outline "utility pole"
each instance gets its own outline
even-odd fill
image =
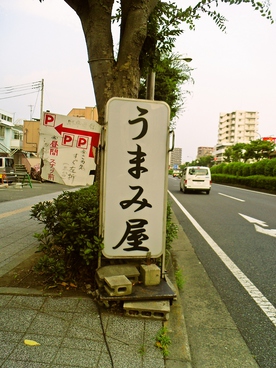
[[[41,102],[40,117],[40,122],[42,122],[43,112],[43,107],[44,91],[44,79],[42,79],[41,84]]]
[[[33,109],[32,111],[33,105],[28,105],[30,108],[30,120],[32,120],[32,115]]]
[[[155,90],[155,72],[153,72],[152,68],[149,68],[148,75],[147,73],[146,91],[146,99],[150,100],[154,100]],[[192,58],[188,57],[184,57],[186,58],[178,58],[174,60],[182,60],[188,63],[192,61]]]

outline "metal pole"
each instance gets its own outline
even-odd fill
[[[30,120],[32,120],[32,114],[33,116],[32,112],[32,109],[33,105],[28,105],[30,108]]]
[[[44,90],[44,79],[42,79],[41,84],[41,104],[40,117],[40,121],[42,121],[43,113],[43,106]]]
[[[146,96],[146,99],[150,100],[154,100],[155,88],[155,72],[152,71],[152,69],[150,69],[147,76]]]

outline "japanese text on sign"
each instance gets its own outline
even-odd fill
[[[166,196],[167,164],[167,146],[169,107],[164,103],[141,100],[115,99],[109,101],[107,113],[107,124],[104,182],[103,215],[104,254],[108,257],[144,257],[149,251],[156,256],[162,254],[164,245],[164,212]]]
[[[95,170],[94,154],[99,143],[100,131],[100,127],[96,121],[89,120],[49,113],[44,113],[42,121],[40,125],[40,135],[39,148],[40,156],[43,160],[42,169],[42,178],[46,180],[60,183],[68,185],[85,185],[93,183],[93,175],[91,175]]]

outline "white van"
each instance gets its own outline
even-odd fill
[[[11,157],[0,156],[0,183],[3,182],[12,182],[16,180],[17,178],[14,167],[14,159]]]
[[[210,193],[211,187],[211,175],[210,170],[208,167],[200,166],[187,166],[183,171],[180,182],[180,191],[184,192],[185,193],[189,191],[205,191],[207,195],[208,194]]]

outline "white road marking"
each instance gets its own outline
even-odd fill
[[[241,191],[251,192],[255,194],[263,195],[267,196],[271,196],[275,198],[275,194],[273,194],[262,192],[257,192],[253,190],[247,189],[236,187],[230,187],[234,190]],[[225,187],[225,185],[215,183],[217,184],[214,185],[218,186]]]
[[[225,265],[236,278],[261,309],[276,327],[276,309],[262,293],[258,289],[247,277],[235,264],[209,235],[205,231],[189,213],[177,199],[169,192],[170,195],[179,207],[210,246],[219,257]]]
[[[265,229],[261,227],[256,224],[254,224],[255,228],[256,231],[260,233],[274,237],[276,237],[276,229]]]
[[[240,215],[249,222],[252,223],[260,225],[264,227],[268,227],[268,225],[264,221],[253,218],[240,213],[238,214]]]
[[[217,193],[220,195],[233,199],[237,201],[244,202],[246,201],[232,196],[231,196],[221,193]]]

